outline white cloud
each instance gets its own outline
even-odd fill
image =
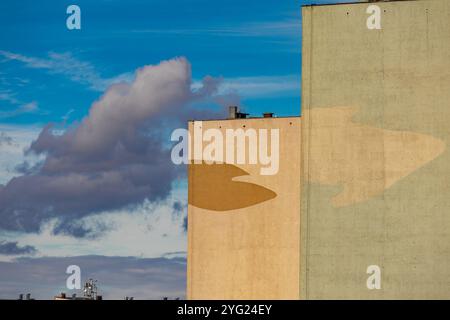
[[[168,199],[158,204],[147,201],[134,208],[107,212],[81,219],[79,224],[91,225],[104,224],[109,228],[103,235],[96,239],[84,238],[76,238],[64,235],[55,235],[51,232],[58,220],[54,219],[45,224],[40,233],[31,233],[27,234],[16,232],[3,232],[2,239],[9,241],[18,241],[20,245],[33,245],[38,251],[35,257],[51,256],[58,257],[85,255],[124,256],[134,256],[143,258],[166,257],[184,257],[187,247],[187,238],[183,228],[184,212],[176,213],[173,209],[173,203],[185,198],[187,192],[184,187],[178,187],[172,193]],[[0,256],[0,261],[11,261],[14,257],[6,256]]]
[[[86,225],[86,230],[99,229],[101,235],[93,240],[91,237],[75,238],[67,235],[70,229],[61,228],[54,234],[55,226],[59,226],[64,217],[60,213],[67,205],[67,194],[61,193],[61,204],[55,215],[44,217],[30,233],[24,233],[19,221],[17,231],[1,231],[2,240],[13,242],[18,241],[21,246],[29,244],[36,248],[39,256],[67,256],[93,254],[116,256],[130,256],[155,257],[186,250],[186,237],[183,227],[184,217],[182,211],[183,205],[173,205],[186,197],[186,188],[178,188],[167,197],[154,197],[153,201],[163,198],[167,200],[161,203],[146,201],[140,205],[92,215],[93,209],[86,209],[88,214],[76,216],[78,210],[71,211],[71,225],[75,229]],[[148,90],[148,86],[135,85],[139,94],[132,97],[138,100],[127,99],[127,103],[135,103],[137,116],[130,115],[130,109],[125,110],[128,116],[137,121],[148,118],[147,114],[158,112],[161,105],[178,106],[184,97],[201,97],[199,93],[192,94],[189,90],[190,80],[190,68],[185,59],[164,63],[162,67],[148,67],[140,70],[137,79],[144,78],[145,83],[156,82],[154,90]],[[16,142],[24,129],[19,127],[2,127],[15,144],[14,149],[9,142],[8,148],[3,151],[10,156],[2,156],[2,168],[9,168],[4,174],[3,178],[5,182],[15,176],[11,169],[23,161],[23,149],[35,140],[38,132],[21,143]],[[162,98],[169,96],[167,104],[162,103],[161,95],[156,95],[155,105],[148,98],[149,92],[160,90],[159,80],[164,77],[172,86],[167,94],[163,94]],[[99,122],[112,117],[95,117],[106,110],[100,109],[94,116],[94,127],[98,130],[111,130],[111,120],[98,124]],[[39,183],[28,182],[23,184],[39,190],[39,197],[47,197],[51,199],[56,197],[54,190],[48,191]],[[36,218],[32,215],[38,210],[34,202],[24,207],[31,213],[24,216],[24,220],[31,221]],[[92,198],[99,197],[100,188],[94,186],[90,194]],[[117,184],[117,195],[126,192],[123,184]],[[86,131],[86,143],[92,142],[93,133]],[[9,211],[7,218],[16,217],[20,210]],[[13,196],[24,194],[24,187],[12,192]],[[107,203],[111,201],[111,196],[107,194],[101,199]],[[155,188],[161,188],[162,179],[156,179]],[[146,161],[157,154],[153,153],[144,154]],[[114,206],[118,208],[136,203],[135,201]],[[142,199],[152,196],[151,192],[142,193]],[[100,135],[102,139],[112,137],[108,132]],[[105,95],[107,105],[111,106],[110,95]],[[123,93],[124,86],[119,87],[113,92]],[[71,192],[79,190],[81,185],[75,184]],[[92,173],[89,178],[97,173],[97,168],[92,168]],[[87,197],[83,198],[77,202],[85,203]],[[51,176],[54,171],[49,174],[45,171],[42,175]],[[180,88],[173,85],[179,83]],[[61,145],[68,142],[62,140]],[[170,188],[170,180],[166,183]],[[1,197],[9,201],[9,197]],[[62,169],[63,174],[68,170]],[[156,72],[149,72],[148,68]],[[166,108],[160,112],[167,112]],[[100,145],[104,144],[100,138]],[[37,174],[26,175],[32,177]],[[21,204],[23,200],[15,202]],[[142,91],[143,86],[147,89]],[[109,160],[108,154],[105,159]],[[88,159],[86,163],[91,164]],[[105,224],[107,231],[103,228]],[[27,201],[27,196],[23,197]]]
[[[98,214],[80,220],[79,223],[88,226],[102,224],[109,228],[103,235],[95,239],[85,238],[76,238],[65,235],[54,235],[52,231],[57,221],[56,219],[47,222],[38,234],[2,231],[0,240],[17,241],[20,246],[33,245],[38,251],[35,257],[42,257],[49,256],[60,257],[82,255],[133,256],[148,258],[165,256],[170,258],[185,256],[186,248],[186,235],[183,229],[183,221],[185,217],[185,212],[174,212],[173,203],[180,202],[185,205],[187,191],[184,183],[175,187],[170,196],[163,203],[151,203],[147,201],[136,207]],[[15,171],[15,167],[26,160],[31,166],[43,158],[32,155],[24,156],[24,150],[28,148],[31,142],[36,139],[41,129],[37,127],[15,126],[0,125],[0,131],[6,143],[0,143],[0,185],[21,174]],[[0,261],[12,261],[15,256],[0,256]]]
[[[0,111],[0,118],[8,118],[27,113],[43,113],[43,111],[38,108],[38,102],[34,101],[26,103],[16,98],[16,94],[10,90],[2,90],[0,93],[0,101],[5,101],[14,106],[18,106],[14,109],[5,111]]]

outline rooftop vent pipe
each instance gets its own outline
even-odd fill
[[[238,111],[238,107],[236,106],[229,106],[229,119],[245,119],[248,115],[248,113],[242,113]]]

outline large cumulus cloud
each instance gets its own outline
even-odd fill
[[[165,198],[171,190],[171,183],[176,174],[176,169],[170,160],[170,151],[165,144],[168,140],[165,130],[167,125],[178,121],[182,123],[190,113],[189,105],[214,93],[218,82],[210,77],[205,78],[202,87],[193,92],[191,88],[191,72],[189,63],[183,57],[163,62],[155,66],[146,66],[136,71],[134,82],[116,84],[107,89],[101,98],[93,104],[87,116],[78,124],[68,129],[62,134],[55,134],[51,124],[43,129],[37,140],[32,143],[28,152],[45,155],[45,159],[39,167],[30,168],[21,176],[14,178],[5,185],[0,187],[0,229],[29,232],[38,232],[42,223],[50,219],[58,218],[59,223],[55,229],[55,233],[65,233],[81,237],[94,234],[97,230],[90,230],[77,223],[78,219],[91,214],[136,204],[146,199],[153,201]]]

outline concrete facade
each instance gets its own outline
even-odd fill
[[[189,130],[192,136],[194,132],[194,126],[201,126],[203,130],[214,128],[225,134],[225,129],[279,129],[279,172],[274,175],[260,175],[261,164],[189,164],[188,245],[188,272],[187,299],[299,299],[300,219],[300,120],[297,116],[289,118],[266,118],[225,120],[194,122],[189,122]]]
[[[188,251],[188,274],[187,297],[191,299],[450,299],[450,154],[448,146],[450,137],[450,1],[444,0],[401,1],[311,6],[303,7],[302,96],[302,118],[243,119],[208,121],[199,123],[204,129],[215,128],[222,132],[228,128],[280,128],[280,170],[276,176],[262,176],[255,165],[189,164]],[[375,4],[380,8],[381,29],[367,28],[368,7]],[[368,280],[374,267],[380,270],[380,288],[371,289]],[[197,122],[190,122],[188,130],[192,133]]]
[[[366,11],[370,3],[322,6],[303,7],[302,114],[302,200],[301,299],[450,299],[450,155],[448,145],[450,139],[450,0],[376,2],[381,10],[381,29],[368,29],[366,22],[370,15]],[[368,290],[366,282],[369,276],[366,272],[371,264],[381,268],[381,289]]]

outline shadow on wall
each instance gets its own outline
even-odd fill
[[[308,155],[309,171],[307,175],[311,182],[327,185],[337,185],[342,186],[343,190],[330,200],[334,207],[342,207],[366,201],[381,194],[401,179],[407,177],[439,156],[446,148],[445,142],[432,136],[408,131],[395,131],[371,126],[353,121],[352,117],[359,109],[354,107],[334,107],[330,108],[314,108],[304,112],[304,131],[312,137]]]

